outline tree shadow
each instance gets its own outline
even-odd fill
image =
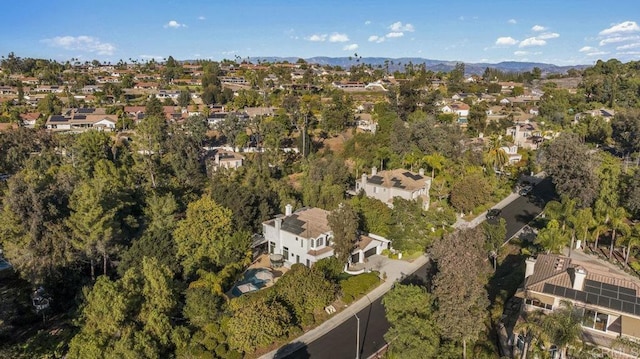
[[[306,359],[310,358],[310,354],[308,351],[307,345],[305,343],[296,341],[296,342],[289,343],[279,348],[274,356],[274,359]]]

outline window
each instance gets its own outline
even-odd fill
[[[317,246],[320,247],[324,245],[324,238],[321,237],[317,239]]]
[[[609,317],[608,314],[602,313],[592,310],[586,309],[584,313],[582,324],[585,327],[597,330],[607,332],[607,326]]]
[[[313,238],[309,240],[310,242],[310,246],[311,248],[315,248],[315,241]]]
[[[300,241],[300,247],[303,248],[304,248],[304,241],[302,238]]]
[[[276,245],[275,242],[270,241],[269,244],[269,252],[270,254],[274,254]]]
[[[289,248],[287,247],[283,247],[283,258],[284,260],[288,260],[289,258]]]
[[[532,298],[528,298],[525,300],[525,304],[548,310],[552,310],[552,305],[543,303],[538,300],[539,299]]]

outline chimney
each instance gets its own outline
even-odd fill
[[[281,228],[282,221],[282,217],[276,217],[274,221],[275,229],[278,234]]]
[[[424,176],[425,171],[423,170],[425,169],[421,168],[419,170],[419,174],[420,176]]]
[[[287,204],[285,208],[286,210],[285,214],[286,216],[290,216],[292,214],[292,210],[293,208],[291,204]]]
[[[366,173],[363,173],[361,177],[361,181],[360,188],[361,189],[365,190],[367,182],[367,177]]]
[[[525,279],[532,275],[534,272],[535,265],[536,261],[536,259],[532,257],[530,257],[525,260],[526,267],[525,270]]]
[[[582,291],[584,287],[584,282],[587,274],[584,268],[580,267],[579,267],[575,269],[574,274],[573,286],[572,286],[574,290],[578,290]]]
[[[377,169],[374,165],[374,167],[372,167],[371,171],[371,175],[373,176],[377,175]]]

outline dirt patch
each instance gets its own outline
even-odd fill
[[[327,138],[322,141],[323,146],[320,152],[324,151],[328,149],[337,154],[341,154],[344,149],[344,144],[353,137],[352,133],[352,129],[349,128],[341,133],[333,137]]]

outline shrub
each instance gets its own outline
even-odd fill
[[[318,262],[314,264],[313,269],[320,271],[324,276],[327,279],[335,283],[337,282],[336,278],[337,279],[343,271],[345,265],[339,261],[336,257],[328,257],[318,261]]]
[[[378,272],[372,272],[368,273],[365,273],[355,276],[349,278],[341,281],[340,285],[342,290],[343,301],[348,304],[354,301],[355,299],[373,289],[380,281]]]

